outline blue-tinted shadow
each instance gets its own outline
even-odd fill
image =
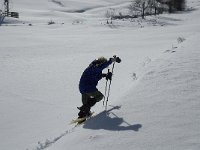
[[[134,124],[132,125],[127,122],[122,118],[119,117],[113,113],[111,111],[115,109],[119,109],[120,107],[118,106],[116,106],[109,110],[105,111],[104,111],[100,113],[86,121],[84,125],[83,124],[83,128],[88,129],[97,130],[101,129],[115,131],[125,131],[125,130],[140,131],[138,130],[143,127],[142,126],[141,124]],[[122,125],[123,122],[126,125]]]

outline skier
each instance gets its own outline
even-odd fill
[[[77,107],[80,111],[78,114],[78,118],[88,117],[92,115],[91,114],[90,110],[92,106],[93,106],[98,102],[102,100],[104,96],[97,88],[98,81],[102,79],[103,77],[107,79],[105,80],[111,80],[112,78],[112,74],[113,73],[109,72],[106,74],[102,73],[102,70],[106,68],[114,62],[119,62],[122,60],[118,57],[109,58],[111,59],[107,60],[107,59],[103,57],[99,57],[99,58],[91,62],[89,66],[85,69],[80,79],[79,86],[80,93],[82,94],[82,101],[83,105],[81,107]]]

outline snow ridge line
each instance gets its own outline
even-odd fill
[[[51,146],[59,140],[65,136],[73,132],[74,132],[74,130],[76,126],[68,130],[56,137],[50,140],[51,139],[46,139],[45,142],[42,142],[38,141],[38,143],[36,147],[31,150],[43,150]],[[30,149],[25,149],[28,150]]]
[[[94,6],[82,8],[82,9],[66,10],[60,10],[58,11],[69,13],[85,13],[99,10],[103,9],[107,10],[107,9],[125,7],[129,5],[130,4],[132,3],[128,2],[119,2],[121,3],[110,4],[105,6],[101,5]],[[56,0],[52,0],[50,1],[56,4],[62,6],[60,7],[65,7],[65,6],[64,4],[59,2],[59,1]]]
[[[65,7],[65,6],[61,1],[55,0],[51,0],[51,2],[61,7]]]

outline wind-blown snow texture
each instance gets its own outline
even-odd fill
[[[112,25],[106,25],[105,13],[110,8],[125,13],[130,2],[126,0],[86,0],[82,1],[76,0],[71,1],[67,0],[20,0],[12,2],[12,10],[20,12],[20,19],[6,18],[0,29],[0,134],[0,150],[40,150],[44,149],[53,150],[80,150],[84,149],[93,150],[119,150],[123,149],[132,150],[200,150],[200,100],[200,46],[199,42],[200,36],[200,0],[187,0],[187,6],[190,11],[174,14],[164,14],[157,16],[150,16],[145,19],[125,20],[114,20]],[[111,89],[108,110],[105,112],[101,102],[94,106],[92,110],[96,112],[96,116],[87,121],[84,125],[75,128],[68,123],[77,116],[78,111],[76,107],[81,105],[81,96],[78,90],[78,82],[83,71],[93,59],[100,56],[111,57],[116,54],[122,58],[122,64],[116,64]],[[103,79],[97,87],[104,93],[105,83]],[[47,25],[50,21],[56,24]]]

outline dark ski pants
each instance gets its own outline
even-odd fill
[[[82,94],[82,101],[83,105],[80,107],[80,111],[78,115],[80,116],[78,117],[83,117],[89,115],[91,107],[95,105],[97,101],[98,102],[102,100],[104,96],[101,92],[97,90],[97,91],[89,93]]]
[[[89,101],[95,101],[95,103],[101,101],[102,100],[104,96],[101,92],[97,90],[97,91],[89,93],[82,94],[82,101],[83,105],[90,103],[92,103]]]

